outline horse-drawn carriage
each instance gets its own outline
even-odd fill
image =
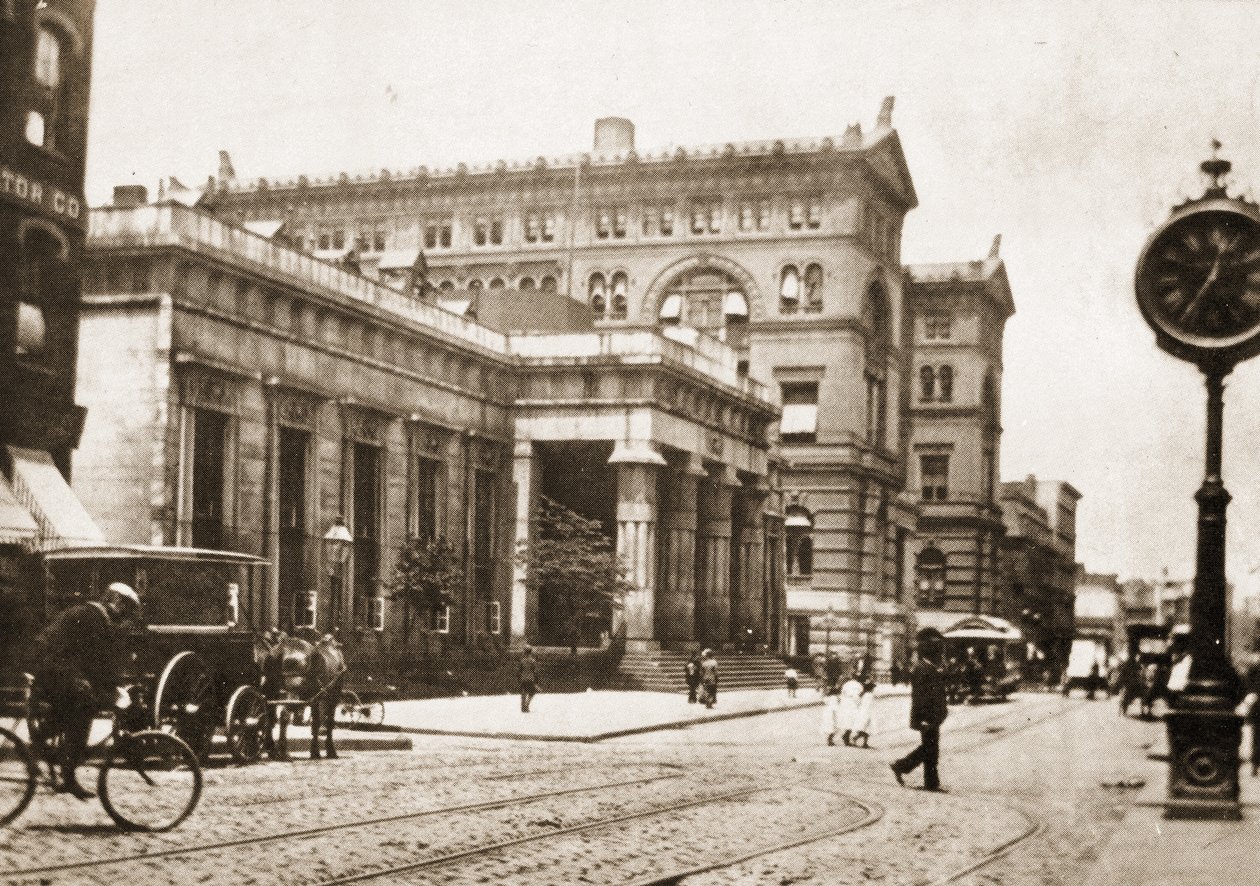
[[[144,689],[151,727],[177,734],[202,761],[208,757],[216,731],[222,727],[230,754],[237,763],[254,762],[261,756],[268,730],[267,703],[260,688],[260,668],[256,659],[254,625],[263,622],[261,568],[268,561],[246,554],[188,548],[129,545],[96,545],[56,549],[43,554],[46,574],[44,607],[47,617],[81,601],[98,599],[111,582],[124,582],[136,590],[142,603],[145,628],[134,637],[133,680]]]

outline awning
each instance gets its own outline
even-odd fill
[[[246,230],[270,240],[284,225],[283,220],[253,220],[251,221],[246,221],[243,226]]]
[[[19,502],[29,510],[38,527],[36,537],[29,544],[35,549],[43,550],[68,545],[99,543],[104,541],[103,535],[87,513],[46,451],[9,446],[8,450],[13,466],[13,490]]]
[[[809,517],[805,514],[797,512],[798,513],[790,513],[786,516],[785,523],[785,527],[812,528],[812,522]]]
[[[377,265],[378,271],[391,270],[405,270],[414,267],[419,257],[420,252],[418,248],[404,249],[389,250],[381,253]]]
[[[748,317],[748,306],[747,301],[743,293],[738,291],[729,291],[724,298],[724,316],[731,316]]]
[[[27,509],[21,505],[6,480],[0,476],[0,544],[20,544],[30,542],[36,536],[38,528],[36,522]]]
[[[817,404],[784,404],[780,426],[780,433],[784,435],[799,434],[811,434],[816,432],[817,414]]]

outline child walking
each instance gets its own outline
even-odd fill
[[[865,749],[869,749],[869,737],[872,726],[872,718],[875,682],[869,680],[863,685],[854,722],[854,732],[851,745]]]
[[[798,683],[798,674],[795,668],[789,665],[785,670],[784,674],[789,698],[795,698],[797,693]]]
[[[859,706],[859,701],[863,691],[862,684],[852,675],[840,686],[838,718],[844,744],[850,747],[855,729]]]

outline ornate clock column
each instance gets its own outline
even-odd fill
[[[1207,409],[1204,482],[1195,496],[1198,508],[1195,584],[1190,602],[1190,672],[1186,688],[1176,695],[1166,721],[1170,750],[1165,817],[1240,818],[1239,753],[1242,720],[1233,711],[1241,696],[1240,682],[1226,651],[1225,511],[1231,498],[1222,481],[1223,380],[1238,362],[1254,355],[1260,345],[1260,217],[1254,204],[1228,197],[1222,181],[1231,164],[1215,156],[1200,166],[1211,182],[1203,197],[1176,208],[1168,221],[1150,237],[1139,259],[1135,284],[1139,306],[1160,347],[1176,357],[1196,363],[1206,377]]]

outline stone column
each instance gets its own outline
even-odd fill
[[[532,520],[537,501],[538,472],[535,468],[532,441],[519,440],[514,443],[513,480],[516,504],[515,517],[514,550],[518,550],[521,543],[529,543],[532,538]],[[527,642],[530,635],[536,632],[538,602],[536,593],[531,592],[526,586],[527,570],[523,565],[513,559],[513,579],[510,610],[510,641],[512,646],[520,646]]]
[[[661,513],[662,551],[656,610],[656,634],[666,647],[687,650],[696,640],[695,620],[696,600],[695,580],[698,482],[706,475],[697,458],[691,456],[685,464],[669,471],[669,480]]]
[[[624,597],[621,619],[625,634],[625,649],[629,652],[644,652],[659,649],[659,643],[655,634],[655,597],[657,557],[657,474],[666,461],[649,443],[617,443],[609,462],[617,468],[617,551],[626,567],[628,580],[635,588]]]
[[[737,480],[732,469],[725,467],[712,473],[709,480],[702,484],[698,497],[697,558],[696,588],[698,633],[701,642],[711,647],[729,646],[731,621],[730,557],[732,524],[731,517],[732,495]]]
[[[752,630],[751,639],[757,644],[769,642],[766,621],[763,558],[763,506],[769,490],[745,487],[739,490],[736,497],[736,510],[739,520],[739,567],[740,587],[732,590],[732,616],[735,621],[734,627],[741,641],[749,638],[748,629]]]

